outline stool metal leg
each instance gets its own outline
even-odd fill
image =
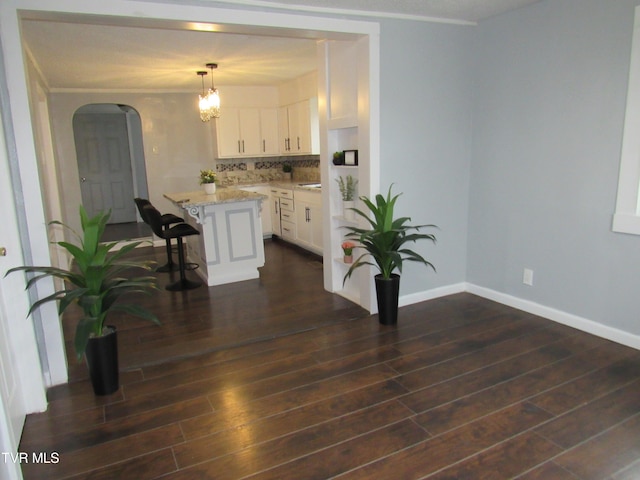
[[[198,281],[193,281],[186,278],[185,271],[185,257],[184,252],[183,237],[177,237],[178,249],[179,262],[180,280],[176,282],[165,287],[168,291],[178,291],[185,290],[194,289],[202,285],[202,283]]]
[[[179,265],[177,265],[173,262],[172,255],[171,243],[170,239],[166,239],[166,243],[167,263],[164,265],[156,268],[156,272],[164,273],[169,272],[177,271],[179,269]],[[169,225],[166,225],[163,227],[165,231],[169,229]]]

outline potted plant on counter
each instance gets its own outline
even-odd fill
[[[408,243],[420,240],[429,240],[435,243],[436,238],[433,234],[417,233],[421,228],[434,227],[436,225],[423,225],[413,226],[406,224],[411,220],[408,216],[394,219],[394,209],[397,199],[400,195],[391,196],[392,185],[387,194],[386,198],[380,194],[376,195],[375,204],[368,198],[363,196],[359,199],[366,205],[372,217],[359,209],[353,210],[368,222],[371,228],[361,228],[350,226],[344,227],[351,231],[345,237],[357,242],[359,247],[365,250],[355,261],[344,276],[343,284],[350,277],[356,269],[364,265],[372,265],[377,267],[379,271],[375,276],[375,282],[380,324],[392,325],[397,323],[400,275],[404,261],[412,261],[420,263],[435,270],[434,266],[421,255],[405,247]],[[373,263],[369,261],[369,257],[373,258]]]
[[[283,175],[284,179],[291,180],[292,176],[292,165],[288,163],[283,163],[282,167]]]
[[[205,170],[201,170],[199,178],[200,179],[200,183],[203,187],[206,194],[214,194],[216,191],[216,187],[217,173],[210,169]]]
[[[121,275],[126,271],[132,269],[150,270],[153,262],[140,262],[128,261],[123,257],[142,242],[129,243],[118,251],[111,251],[117,243],[99,243],[111,212],[100,213],[90,218],[81,205],[80,212],[82,237],[61,222],[50,222],[66,227],[77,237],[78,245],[62,241],[56,243],[71,255],[73,263],[69,270],[50,266],[23,266],[10,269],[5,276],[17,271],[36,274],[27,280],[27,289],[44,277],[54,277],[62,280],[65,284],[54,293],[33,303],[30,308],[29,314],[46,302],[57,301],[59,314],[63,313],[70,304],[75,303],[81,308],[83,313],[76,327],[74,345],[78,361],[85,355],[95,395],[105,395],[113,393],[119,389],[119,380],[116,327],[105,324],[108,314],[119,311],[160,324],[155,315],[139,305],[118,303],[119,297],[131,293],[149,293],[156,288],[154,276],[144,276],[129,278]]]
[[[351,175],[347,175],[346,179],[341,176],[336,179],[343,203],[343,215],[348,221],[353,221],[355,217],[354,210],[356,194],[356,188],[358,181]]]

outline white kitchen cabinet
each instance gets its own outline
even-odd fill
[[[279,203],[280,199],[278,195],[278,189],[272,188],[270,191],[270,199],[269,197],[272,228],[272,232],[274,235],[281,236],[282,234],[281,228],[280,207]]]
[[[319,153],[318,142],[317,111],[312,106],[311,100],[306,100],[282,107],[279,110],[278,116],[279,128],[279,138],[280,152],[284,154],[306,154]]]
[[[289,241],[294,242],[296,237],[296,224],[294,198],[293,190],[275,187],[271,187],[270,191],[272,224],[273,233]]]
[[[216,121],[216,130],[218,146],[218,158],[231,157],[254,157],[266,155],[278,155],[277,141],[278,113],[276,108],[237,108],[229,107],[224,109],[224,113]]]
[[[260,111],[260,126],[262,142],[261,148],[262,146],[261,155],[278,155],[280,152],[279,148],[278,121],[278,108],[262,108]]]
[[[313,251],[319,254],[323,253],[323,226],[321,191],[295,190],[295,197],[296,229],[296,243],[303,247]]]
[[[279,107],[278,114],[278,119],[279,143],[279,147],[280,153],[285,154],[290,153],[290,149],[289,116],[289,106]]]
[[[292,242],[295,242],[297,233],[294,198],[281,197],[280,200],[281,233],[283,238]]]

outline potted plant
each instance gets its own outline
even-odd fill
[[[109,313],[120,311],[160,324],[155,315],[139,305],[118,303],[119,297],[131,293],[150,293],[156,286],[154,276],[126,278],[122,275],[125,271],[135,268],[150,270],[153,262],[140,262],[128,261],[123,257],[142,242],[129,243],[118,251],[112,251],[117,242],[100,244],[100,240],[111,212],[101,212],[90,218],[81,205],[80,212],[82,236],[60,222],[51,222],[69,229],[78,240],[78,245],[62,241],[56,243],[71,255],[74,264],[69,270],[50,266],[23,266],[10,269],[5,276],[17,271],[36,274],[27,280],[27,289],[42,278],[53,277],[63,280],[64,285],[54,293],[33,303],[28,314],[46,302],[57,301],[59,314],[63,313],[70,304],[75,303],[82,309],[83,314],[76,327],[74,345],[78,361],[85,355],[89,370],[91,381],[96,395],[108,395],[118,390],[119,384],[116,328],[105,323]]]
[[[354,243],[350,241],[345,241],[341,244],[341,248],[343,249],[343,259],[344,263],[352,264],[353,260],[353,248],[355,248],[355,243]]]
[[[419,254],[405,247],[408,243],[420,240],[429,240],[435,243],[436,239],[433,234],[417,233],[421,228],[434,227],[436,225],[423,225],[413,226],[406,224],[411,220],[408,216],[394,219],[394,209],[397,199],[400,195],[391,196],[391,185],[386,198],[379,193],[375,198],[375,204],[367,197],[360,197],[361,201],[367,206],[372,218],[364,212],[354,208],[354,211],[368,222],[371,228],[361,228],[350,226],[344,227],[351,231],[345,237],[354,240],[365,250],[355,261],[344,276],[343,284],[350,277],[356,269],[364,265],[373,265],[379,269],[379,273],[375,275],[376,292],[380,323],[389,325],[397,323],[397,319],[400,277],[404,260],[421,263],[435,270],[434,266]],[[369,260],[369,256],[373,259],[373,263]]]
[[[343,216],[348,220],[353,221],[355,217],[353,208],[355,205],[356,186],[359,181],[351,175],[347,175],[346,179],[341,176],[336,179],[343,202]]]
[[[217,173],[210,169],[200,171],[199,182],[203,187],[206,194],[214,194],[216,190],[216,185]]]
[[[283,162],[282,169],[284,176],[285,179],[289,179],[290,180],[292,176],[292,165],[288,163],[284,163]]]

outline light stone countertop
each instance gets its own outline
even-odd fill
[[[306,181],[286,180],[277,180],[268,182],[248,184],[238,184],[228,188],[240,189],[258,186],[263,186],[272,187],[295,190],[298,189],[300,190],[321,192],[323,190],[321,188],[309,187],[305,185],[310,184],[316,184],[321,182]]]
[[[235,188],[218,187],[215,194],[206,194],[203,190],[190,192],[176,193],[167,193],[163,196],[178,206],[184,208],[198,206],[213,205],[217,204],[241,202],[259,200],[263,200],[268,197],[258,193],[246,191]]]

